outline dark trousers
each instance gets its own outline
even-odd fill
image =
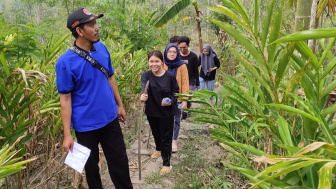
[[[91,150],[91,152],[87,162],[85,166],[86,178],[90,189],[102,189],[102,182],[100,176],[98,164],[99,160],[99,151],[98,144],[100,143],[102,147],[108,166],[110,176],[114,184],[116,189],[129,189],[133,188],[130,178],[128,162],[128,158],[126,153],[126,149],[121,129],[117,118],[115,120],[108,124],[104,127],[99,129],[87,132],[76,132],[76,136],[79,144],[85,146]]]
[[[179,108],[176,111],[174,118],[173,136],[173,140],[177,140],[179,135],[181,120],[181,109],[180,109],[182,105],[179,101],[178,104]]]
[[[190,114],[190,112],[188,112],[182,111],[182,119],[185,120]],[[193,85],[189,85],[189,90],[195,91],[195,87],[197,89],[195,85],[196,84],[191,84]],[[187,102],[187,108],[190,108],[191,106],[191,102]],[[188,99],[191,100],[191,98]]]
[[[172,142],[174,123],[174,117],[168,118],[159,118],[155,117],[147,116],[148,121],[151,128],[155,143],[157,151],[161,151],[161,155],[163,160],[163,166],[170,166],[170,162],[172,150]]]

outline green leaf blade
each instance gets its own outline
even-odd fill
[[[175,17],[178,13],[188,6],[193,3],[193,0],[181,0],[177,2],[164,13],[153,25],[157,28],[161,27],[165,24],[170,20]]]
[[[279,39],[274,41],[274,43],[292,42],[297,41],[303,41],[311,39],[315,39],[328,38],[336,37],[336,28],[334,27],[330,27],[332,28],[323,28],[311,30],[307,30],[294,33],[283,37]]]

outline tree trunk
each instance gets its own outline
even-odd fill
[[[312,5],[311,12],[311,16],[309,30],[312,30],[317,28],[318,26],[319,20],[316,15],[317,15],[317,8],[318,0],[313,0]],[[316,39],[314,40],[310,40],[308,41],[308,45],[312,50],[315,54],[317,44],[317,40]]]
[[[295,32],[301,31],[304,30],[308,30],[309,28],[311,13],[311,9],[313,0],[297,0],[297,7],[295,19]],[[303,124],[305,135],[305,140],[310,140],[315,139],[315,132],[318,126],[318,124],[306,118],[303,119]]]
[[[40,11],[40,4],[36,4],[34,7],[35,11],[35,15],[36,23],[39,23],[41,21],[40,16],[41,12]]]
[[[202,37],[201,30],[201,24],[200,26],[201,21],[200,16],[200,12],[197,5],[194,5],[196,12],[197,29],[198,33],[199,43],[200,53],[202,53],[203,49]]]
[[[64,3],[65,3],[65,7],[67,11],[67,14],[69,17],[70,13],[70,12],[68,4],[68,0],[65,0]]]
[[[295,29],[296,33],[298,31],[307,30],[309,27],[310,20],[311,14],[311,9],[313,0],[297,0],[297,7],[295,19]]]

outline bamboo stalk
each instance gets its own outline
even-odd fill
[[[142,122],[143,110],[143,104],[145,104],[141,102],[140,108],[140,112],[138,124],[138,134],[137,132],[138,136],[138,166],[139,176],[139,180],[141,180],[141,126]]]
[[[149,148],[149,144],[151,133],[151,128],[149,127],[148,133],[147,146],[147,150]]]
[[[144,108],[144,102],[141,102],[140,107],[140,113],[138,125],[138,164],[139,176],[139,180],[141,180],[141,168],[142,170],[141,163],[141,127],[143,114]],[[147,81],[144,91],[144,94],[147,94],[147,90],[149,85],[149,81]]]

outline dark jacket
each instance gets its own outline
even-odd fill
[[[154,75],[151,71],[147,71],[143,73],[141,78],[142,92],[143,93],[147,81],[149,81],[149,86],[147,92],[148,94],[148,98],[145,104],[145,114],[149,116],[161,118],[167,118],[174,117],[175,113],[177,109],[177,99],[175,95],[177,93],[179,93],[179,88],[175,76],[170,72],[166,71],[163,75],[159,77]],[[162,99],[167,97],[171,99],[172,105],[170,106],[161,106]]]
[[[200,77],[201,77],[205,80],[214,80],[216,75],[216,70],[220,67],[220,63],[218,58],[217,57],[216,55],[214,58],[215,67],[216,65],[217,69],[212,71],[209,76],[206,76],[203,71],[201,67],[200,73]],[[201,58],[199,55],[199,67],[201,64]]]
[[[182,56],[181,54],[181,60],[185,60],[187,62],[187,66],[189,78],[189,85],[194,85],[199,86],[199,72],[198,70],[199,62],[198,58],[196,54],[190,51],[190,53],[186,56]]]

